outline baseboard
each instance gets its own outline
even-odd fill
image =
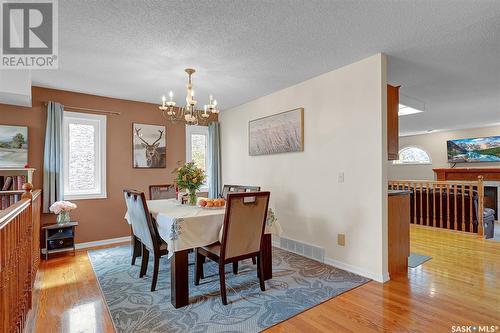
[[[332,266],[354,273],[373,280],[382,283],[384,283],[390,280],[388,272],[384,274],[376,274],[372,272],[367,271],[359,267],[352,265],[330,258],[325,258],[325,263]]]
[[[75,249],[81,249],[100,246],[113,244],[117,243],[130,242],[131,240],[131,236],[124,236],[126,237],[122,237],[95,241],[79,243],[76,243],[75,247],[77,248]]]
[[[130,242],[131,240],[131,236],[124,236],[126,237],[121,237],[117,238],[101,240],[97,241],[86,242],[80,243],[76,243],[75,246],[76,249],[82,249],[96,247],[105,245],[109,245],[126,242]],[[70,249],[64,249],[57,252],[65,252],[72,251],[71,247]],[[45,248],[42,248],[41,251],[42,254],[45,254]]]
[[[375,274],[371,272],[365,270],[359,267],[342,262],[325,256],[324,263],[358,275],[374,280],[378,282],[384,283],[390,280],[389,273],[387,272],[381,275],[379,274]],[[279,238],[273,238],[272,242],[272,246],[279,248],[281,248]],[[314,259],[315,258],[309,258]]]

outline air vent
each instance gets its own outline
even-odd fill
[[[316,260],[323,263],[324,261],[325,252],[324,248],[308,244],[295,240],[283,237],[281,237],[279,246],[281,248],[300,255]]]

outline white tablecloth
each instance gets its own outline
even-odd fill
[[[161,237],[168,245],[168,257],[172,256],[173,252],[209,245],[218,241],[219,232],[223,224],[225,211],[225,208],[210,209],[206,209],[195,206],[182,205],[174,199],[167,199],[163,200],[151,200],[147,201],[148,208],[157,222],[158,231]],[[277,221],[272,222],[268,221],[266,225],[265,233],[270,234],[280,235],[282,231],[281,227]],[[127,218],[128,214],[124,218],[130,223]]]

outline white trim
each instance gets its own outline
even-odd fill
[[[378,282],[384,283],[390,280],[389,273],[387,272],[382,275],[367,271],[362,268],[352,265],[344,263],[334,259],[325,257],[325,263],[332,266],[366,277]]]
[[[127,241],[131,242],[131,236],[126,236],[124,237],[115,238],[89,242],[77,243],[75,245],[76,249],[81,249],[100,246],[113,244],[127,242]]]
[[[390,280],[389,273],[387,272],[382,275],[367,271],[365,269],[336,260],[325,256],[324,263],[341,269],[373,280],[379,282],[384,283]],[[276,247],[281,249],[280,242],[278,237],[272,239],[272,246]],[[315,260],[314,258],[307,257],[310,259]],[[291,252],[287,249],[282,249],[285,250]]]
[[[68,125],[71,120],[78,122],[89,124],[98,128],[98,134],[95,138],[96,154],[96,163],[98,166],[96,169],[96,181],[100,188],[87,192],[64,194],[64,200],[71,200],[96,199],[103,199],[107,198],[106,179],[106,161],[107,157],[106,152],[106,139],[107,119],[105,115],[90,114],[74,112],[66,112],[65,110],[63,121],[63,140],[62,144],[63,154],[63,175],[67,174],[68,170],[68,166],[66,162],[68,161],[69,148],[67,140],[68,136]],[[68,188],[67,177],[64,177],[64,188]]]
[[[118,244],[116,243],[130,242],[131,240],[131,236],[124,236],[126,237],[122,237],[89,242],[77,243],[75,245],[75,249],[82,249],[96,247],[105,245]],[[73,249],[71,248],[67,248],[63,249],[59,250],[61,251],[52,252],[52,253],[73,251]],[[42,248],[41,250],[42,254],[45,254],[46,248]]]

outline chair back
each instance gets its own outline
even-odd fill
[[[244,192],[240,193],[229,193],[228,196],[225,214],[221,251],[221,258],[226,259],[235,258],[260,251],[261,247],[261,242],[264,231],[267,214],[270,192]]]
[[[162,185],[150,185],[149,188],[149,194],[150,200],[170,199],[174,198],[175,200],[176,196],[176,189],[175,185],[171,184],[166,184]]]
[[[227,195],[230,193],[252,192],[258,192],[262,189],[261,188],[260,186],[240,185],[223,185],[222,197],[227,200]]]
[[[139,238],[142,243],[148,248],[155,251],[159,250],[157,232],[148,209],[144,193],[135,190],[125,189],[124,192],[124,197],[127,208],[127,218],[132,227],[132,230],[135,236]]]

